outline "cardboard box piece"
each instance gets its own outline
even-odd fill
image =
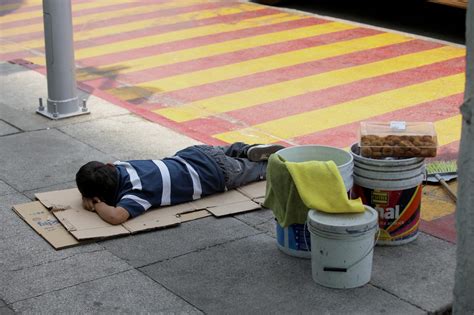
[[[34,194],[39,201],[13,206],[14,211],[28,223],[31,227],[48,241],[54,248],[58,249],[80,244],[80,241],[124,235],[160,228],[164,228],[177,225],[181,223],[213,215],[217,217],[249,211],[259,209],[264,198],[266,181],[255,183],[233,190],[199,199],[194,201],[173,206],[163,207],[151,210],[120,225],[111,225],[100,218],[97,213],[88,211],[82,208],[81,196],[77,188]],[[39,220],[48,220],[55,222],[54,229],[46,229],[44,224],[38,225]],[[40,219],[37,214],[41,213]]]
[[[29,225],[41,236],[55,248],[58,249],[78,245],[79,243],[61,224],[44,205],[37,201],[13,206],[13,210]]]

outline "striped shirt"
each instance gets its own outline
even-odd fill
[[[151,208],[162,206],[173,205],[198,199],[204,196],[225,190],[224,176],[217,163],[194,146],[180,151],[173,157],[160,160],[144,160],[118,161],[114,163],[118,172],[118,189],[116,195],[116,206],[125,208],[129,213],[131,217],[136,217]]]

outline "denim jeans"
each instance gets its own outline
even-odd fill
[[[233,189],[246,184],[257,181],[262,180],[266,178],[266,173],[267,161],[263,161],[255,162],[248,160],[246,155],[247,149],[251,146],[241,142],[237,142],[229,146],[215,146],[201,145],[195,146],[198,148],[217,163],[221,169],[224,175],[226,189]]]

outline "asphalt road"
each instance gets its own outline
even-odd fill
[[[278,6],[341,19],[362,23],[429,37],[459,44],[464,44],[465,40],[465,22],[466,10],[437,4],[419,0],[395,1],[384,1],[362,0],[354,1],[332,0],[284,0]]]

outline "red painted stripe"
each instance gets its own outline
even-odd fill
[[[415,40],[409,42],[356,52],[301,64],[272,70],[228,80],[221,81],[188,88],[163,94],[166,99],[172,99],[182,102],[191,102],[215,96],[231,93],[303,77],[378,61],[438,47],[442,44]],[[315,103],[327,102],[332,99],[322,99],[318,96],[322,91],[316,92],[264,104],[253,108],[256,115],[252,114],[252,117],[248,117],[248,108],[230,113],[235,118],[242,119],[250,124],[256,124],[266,117],[271,120],[287,115],[291,112],[296,113],[312,109]],[[361,29],[350,32],[344,31],[340,35],[345,36],[352,33],[352,37],[361,37],[368,29]],[[323,44],[337,42],[334,37],[336,34],[323,35],[323,40],[318,43]],[[272,46],[268,50],[274,53],[278,53]],[[311,46],[318,46],[317,38]],[[340,91],[336,91],[337,96]]]
[[[29,57],[31,57],[34,55],[29,51],[19,51],[21,52],[17,52],[14,54],[8,53],[10,54],[1,54],[0,52],[0,60],[5,61],[7,61],[17,59],[25,59]]]
[[[456,242],[455,214],[451,214],[432,221],[427,221],[421,220],[420,225],[420,230],[423,232],[442,239],[456,244]]]
[[[243,128],[242,125],[249,126],[320,108],[327,107],[366,96],[437,78],[443,76],[464,72],[464,58],[457,58],[446,61],[395,73],[367,79],[348,84],[306,94],[253,107],[225,113],[232,121],[240,121],[239,127],[230,122],[226,123],[222,122],[216,123],[222,118],[210,117],[184,122],[189,128],[200,128],[211,134],[216,134],[239,128]],[[358,129],[353,124],[305,136],[295,139],[295,143],[303,144],[318,143],[344,147],[349,145],[354,137],[353,131]],[[430,111],[429,117],[437,120],[455,115],[462,95],[450,98],[442,99],[438,102],[430,102],[426,110]],[[420,115],[425,115],[425,110],[417,111],[417,106],[388,114],[393,119],[400,115],[406,120],[420,120]],[[383,118],[388,115],[382,115],[379,119]],[[446,105],[446,108],[438,108]]]
[[[87,23],[87,28],[84,28],[84,24],[75,24],[72,31],[77,32],[87,30],[92,30],[96,28],[106,27],[149,19],[157,18],[202,10],[226,7],[231,7],[239,5],[239,3],[225,3],[218,2],[214,3],[206,3],[177,8],[163,9],[159,9],[145,13],[137,14],[133,14],[125,16],[99,20]],[[76,49],[81,48],[88,47],[99,44],[109,43],[117,40],[115,35],[107,35],[107,36],[79,41],[75,41]],[[37,32],[32,32],[24,34],[9,36],[15,38],[16,41],[21,41],[42,38],[43,34],[42,30]],[[130,32],[124,32],[120,34],[136,33],[136,35],[129,38],[135,38],[138,36],[143,36],[143,33],[155,33],[155,31],[161,31],[162,27],[158,26]]]
[[[459,155],[460,141],[455,141],[451,143],[438,148],[437,155],[433,160],[457,160]]]
[[[133,84],[153,80],[179,74],[200,70],[208,68],[222,66],[231,63],[239,62],[301,48],[306,47],[308,41],[304,39],[246,49],[204,58],[146,69],[134,72],[122,74],[118,74],[115,82],[111,82],[109,78],[105,77],[88,81],[85,82],[92,86],[103,86],[107,83],[107,88],[118,87],[117,81]],[[217,34],[204,36],[196,38],[168,43],[158,45],[143,49],[144,53],[157,55],[157,54],[170,52],[188,48],[198,47],[219,42],[274,32],[313,25],[320,24],[320,21],[311,18],[302,20],[285,22],[272,25],[262,26],[250,29]],[[340,36],[335,32],[332,37],[328,35],[329,40],[338,41]],[[94,59],[94,64],[99,64],[100,60],[106,57],[101,56]],[[126,53],[122,53],[120,58],[131,58]],[[365,33],[376,31],[360,31]],[[320,38],[317,35],[315,39]],[[313,44],[316,45],[316,39]],[[133,58],[137,58],[134,54]]]
[[[16,0],[2,0],[0,5],[4,5],[17,4],[18,6],[17,8],[12,10],[0,11],[1,14],[6,15],[5,13],[13,13],[17,14],[20,13],[24,13],[36,11],[41,11],[42,9],[42,5],[33,5],[29,6],[23,5],[22,1]],[[91,1],[89,0],[73,0],[73,4],[85,3]]]
[[[169,42],[141,48],[134,49],[123,52],[114,53],[83,59],[79,62],[86,66],[109,64],[131,59],[135,59],[186,49],[223,42],[235,39],[237,39],[286,30],[301,27],[323,23],[328,23],[320,19],[308,18],[307,19],[260,26],[242,30],[225,32],[197,37],[173,42]]]
[[[105,12],[110,12],[110,11],[123,9],[137,7],[141,5],[133,2],[132,3],[110,4],[112,5],[96,8],[92,8],[79,10],[75,10],[71,13],[73,17],[77,17],[85,15],[90,14]],[[14,21],[2,24],[2,29],[9,29],[9,28],[25,26],[35,24],[43,23],[43,16],[42,16]],[[160,1],[158,2],[163,2],[164,0]],[[147,4],[140,4],[145,5]],[[41,11],[41,6],[40,9]]]
[[[247,115],[248,111],[241,110],[227,113],[233,117],[253,125],[267,121],[276,119],[310,110],[321,108],[345,102],[359,98],[426,81],[436,79],[440,77],[464,72],[464,57],[449,60],[411,69],[365,79],[350,83],[329,88],[261,105],[254,108],[252,115]]]
[[[411,107],[372,117],[369,119],[376,121],[390,121],[394,120],[417,121],[436,121],[454,116],[459,113],[459,106],[463,98],[463,94],[459,94],[433,101],[420,104]],[[300,137],[293,139],[294,143],[303,144],[312,144],[329,145],[339,147],[347,147],[358,141],[359,122],[356,122],[335,128]]]
[[[87,39],[87,40],[76,41],[74,44],[76,50],[104,44],[112,43],[123,40],[131,39],[151,34],[155,35],[200,26],[210,25],[218,23],[233,23],[240,20],[254,18],[279,13],[274,9],[263,9],[254,11],[246,12],[246,11],[230,15],[221,16],[195,21],[194,20],[167,25],[153,27],[145,29],[100,37],[91,40]],[[129,22],[125,20],[139,20],[144,18],[144,15],[138,15],[141,17],[135,16],[128,16],[121,19],[112,19],[108,20],[107,25],[111,25],[115,24]],[[179,13],[177,9],[173,9],[171,10],[165,10],[158,12],[147,13],[146,16],[151,15],[156,18],[163,16],[172,15]],[[17,52],[13,52],[0,55],[5,60],[21,58],[17,56]],[[194,12],[196,9],[196,5],[191,8],[187,7],[182,9],[183,12]],[[36,51],[44,52],[44,47],[39,47]],[[225,6],[235,6],[237,3],[230,3]],[[92,29],[94,23],[88,24],[88,28]],[[209,8],[208,3],[204,7]],[[198,5],[202,9],[204,5]],[[28,56],[34,56],[31,52]],[[105,21],[100,21],[102,25]]]

